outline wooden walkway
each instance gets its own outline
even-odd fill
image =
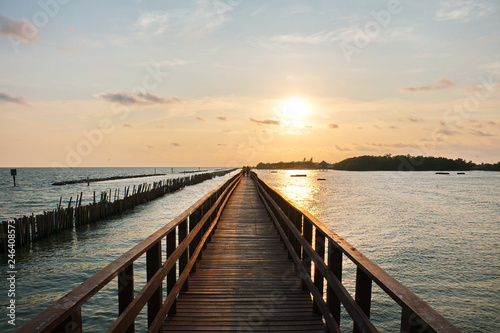
[[[213,236],[196,265],[196,271],[189,276],[189,291],[179,295],[176,315],[165,320],[163,332],[219,332],[223,331],[244,332],[268,332],[272,331],[301,332],[326,332],[320,315],[313,313],[310,292],[302,290],[301,280],[294,272],[294,263],[287,258],[287,252],[258,195],[254,182],[248,177],[243,177],[228,203]]]

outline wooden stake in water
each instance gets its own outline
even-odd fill
[[[11,174],[13,178],[14,184],[14,188],[16,185],[16,181],[15,177],[17,174],[17,170],[15,169],[11,169]]]

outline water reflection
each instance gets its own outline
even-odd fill
[[[500,173],[482,172],[469,172],[465,175],[445,177],[436,176],[434,172],[397,172],[295,171],[276,171],[258,170],[259,175],[267,182],[314,215],[414,292],[464,331],[500,331],[500,323],[496,321],[500,299],[497,282],[500,275],[500,198],[497,191],[500,187]],[[397,325],[388,319],[386,302],[382,294],[377,296],[372,305],[375,318],[381,331],[393,331]],[[344,261],[345,282],[348,290],[355,290],[348,277],[356,272]],[[306,173],[307,177],[289,177],[298,173]],[[471,313],[470,306],[475,307],[475,312]],[[327,178],[319,182],[317,178]]]

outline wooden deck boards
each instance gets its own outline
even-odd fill
[[[287,259],[287,253],[258,195],[253,181],[248,177],[243,177],[225,209],[220,221],[211,241],[203,252],[202,259],[197,262],[196,271],[189,277],[189,292],[181,293],[177,301],[177,314],[165,320],[163,332],[272,332],[276,331],[299,332],[326,332],[320,315],[313,314],[311,298],[308,291],[302,291],[300,278],[295,274],[292,261]]]

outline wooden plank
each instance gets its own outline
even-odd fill
[[[226,206],[219,222],[203,254],[203,258],[196,263],[197,270],[189,278],[189,291],[181,293],[177,300],[177,313],[166,318],[163,329],[164,332],[186,331],[206,332],[229,331],[278,331],[325,332],[325,327],[321,316],[313,313],[312,304],[309,292],[301,290],[301,279],[295,274],[293,262],[287,259],[288,255],[278,234],[257,194],[254,182],[244,176]]]

